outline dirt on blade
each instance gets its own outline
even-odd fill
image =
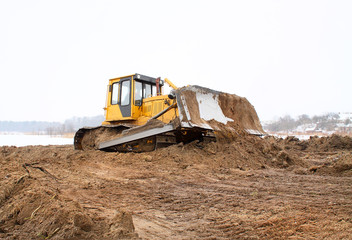
[[[245,98],[234,94],[230,94],[213,90],[195,85],[177,89],[178,103],[178,109],[181,117],[180,121],[187,123],[187,122],[194,126],[203,127],[210,127],[215,130],[218,129],[218,124],[226,124],[228,128],[235,126],[235,130],[240,129],[255,134],[263,134],[265,133],[261,125],[260,121],[253,105]]]
[[[219,142],[205,143],[193,142],[186,145],[179,144],[147,153],[111,153],[92,150],[82,151],[73,150],[73,146],[52,146],[0,147],[0,239],[349,239],[352,234],[352,138],[335,135],[323,138],[312,138],[306,141],[301,141],[296,138],[279,139],[272,137],[262,138],[239,132],[230,136],[223,136]]]

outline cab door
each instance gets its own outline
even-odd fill
[[[131,119],[131,77],[127,77],[121,79],[111,80],[113,81],[109,87],[109,96],[107,100],[108,101],[106,111],[106,121],[114,121],[127,120]]]
[[[130,78],[121,79],[120,82],[120,100],[118,104],[119,104],[120,110],[123,118],[127,117],[131,117],[131,89],[132,85],[131,82],[131,78],[129,77]]]

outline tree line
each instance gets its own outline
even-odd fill
[[[333,131],[336,127],[338,123],[343,123],[347,125],[351,123],[351,119],[347,119],[341,120],[340,115],[336,113],[328,113],[321,115],[317,115],[310,117],[306,114],[299,115],[296,119],[288,115],[279,118],[278,120],[264,125],[264,128],[270,131],[276,132],[281,131],[291,131],[297,128],[298,126],[306,124],[316,124],[316,129],[319,129],[329,131]]]
[[[0,132],[19,132],[37,134],[58,135],[62,135],[68,133],[72,133],[76,132],[79,128],[84,127],[88,127],[101,125],[104,120],[104,116],[102,115],[91,117],[74,117],[66,120],[62,123],[58,122],[38,121],[0,121]]]

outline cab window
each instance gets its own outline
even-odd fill
[[[152,89],[151,84],[144,83],[143,86],[143,98],[147,98],[152,96]]]
[[[141,106],[142,104],[142,83],[137,81],[135,81],[135,85],[134,98],[134,105],[137,106]]]
[[[114,83],[112,86],[111,100],[111,104],[114,105],[118,104],[119,94],[119,83]]]
[[[121,85],[121,106],[125,106],[130,104],[130,81],[123,81]]]

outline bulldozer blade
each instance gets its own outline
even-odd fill
[[[149,129],[147,130],[124,136],[108,141],[100,143],[99,148],[99,150],[102,150],[117,146],[121,144],[130,142],[154,136],[172,131],[176,128],[171,124],[167,124],[162,127]]]
[[[219,130],[220,126],[225,126],[229,129],[236,130],[232,127],[236,126],[251,134],[260,135],[264,135],[265,133],[262,127],[256,112],[254,108],[246,98],[231,94],[221,92],[194,85],[177,89],[175,93],[177,101],[181,126],[188,128],[197,127],[205,129]]]

